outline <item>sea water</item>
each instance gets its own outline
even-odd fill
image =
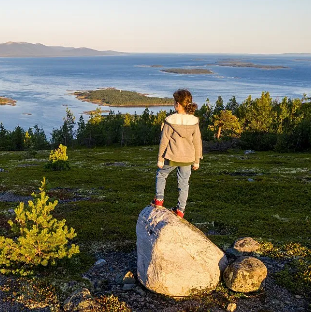
[[[194,101],[200,106],[204,104],[208,97],[212,104],[216,101],[218,96],[222,96],[225,104],[233,95],[240,104],[250,95],[254,98],[259,97],[263,91],[268,91],[273,98],[281,99],[286,96],[292,98],[301,98],[304,93],[311,97],[311,55],[241,55],[219,54],[127,54],[120,56],[50,58],[0,58],[0,95],[16,100],[16,106],[0,106],[0,121],[7,130],[12,130],[18,125],[26,130],[30,127],[37,125],[44,130],[47,135],[62,125],[68,107],[75,116],[77,121],[82,113],[86,121],[89,117],[82,112],[96,109],[97,105],[76,99],[72,92],[79,90],[92,90],[111,87],[123,90],[130,90],[156,97],[171,97],[175,89],[186,88],[192,92]],[[211,70],[214,74],[192,75],[166,73],[161,70],[169,68],[203,68]],[[227,61],[250,63],[258,65],[281,66],[287,68],[273,69],[267,69],[248,67],[240,67],[220,66],[219,62]],[[109,109],[115,112],[140,114],[145,108],[130,107],[120,108],[103,106],[102,110]],[[169,110],[173,107],[153,107],[149,109],[155,113],[161,110]]]

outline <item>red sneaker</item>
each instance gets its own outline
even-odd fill
[[[172,210],[175,214],[181,218],[185,217],[184,216],[184,213],[177,208],[175,207],[176,208],[172,208]]]
[[[161,200],[159,199],[154,198],[152,202],[151,203],[152,205],[157,206],[163,207],[164,199]]]

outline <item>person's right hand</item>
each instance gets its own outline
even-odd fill
[[[161,168],[159,169],[163,168],[164,164],[164,162],[162,161],[158,161],[157,164],[158,168]]]
[[[198,170],[199,168],[199,164],[195,164],[197,163],[193,164],[192,169],[194,170]]]

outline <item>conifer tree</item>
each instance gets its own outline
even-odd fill
[[[28,275],[32,273],[34,267],[40,266],[55,265],[57,259],[70,258],[75,254],[79,253],[79,247],[74,244],[69,245],[69,240],[73,239],[76,235],[73,228],[69,228],[65,225],[66,220],[58,220],[50,214],[55,208],[58,203],[57,200],[53,202],[48,202],[49,197],[45,193],[46,184],[45,177],[41,183],[40,192],[38,195],[32,194],[35,200],[30,200],[27,207],[22,201],[15,210],[15,221],[8,220],[15,238],[10,238],[0,237],[0,273],[5,274],[10,273],[22,275]]]

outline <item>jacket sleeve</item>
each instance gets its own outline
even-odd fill
[[[197,124],[197,125],[194,132],[193,137],[193,142],[195,150],[195,163],[198,164],[200,163],[200,159],[202,159],[202,141],[201,134],[199,126],[199,124]]]
[[[165,151],[166,151],[169,141],[171,135],[173,131],[172,129],[167,122],[165,122],[162,131],[161,138],[159,146],[158,161],[162,161],[163,163],[164,159]]]

